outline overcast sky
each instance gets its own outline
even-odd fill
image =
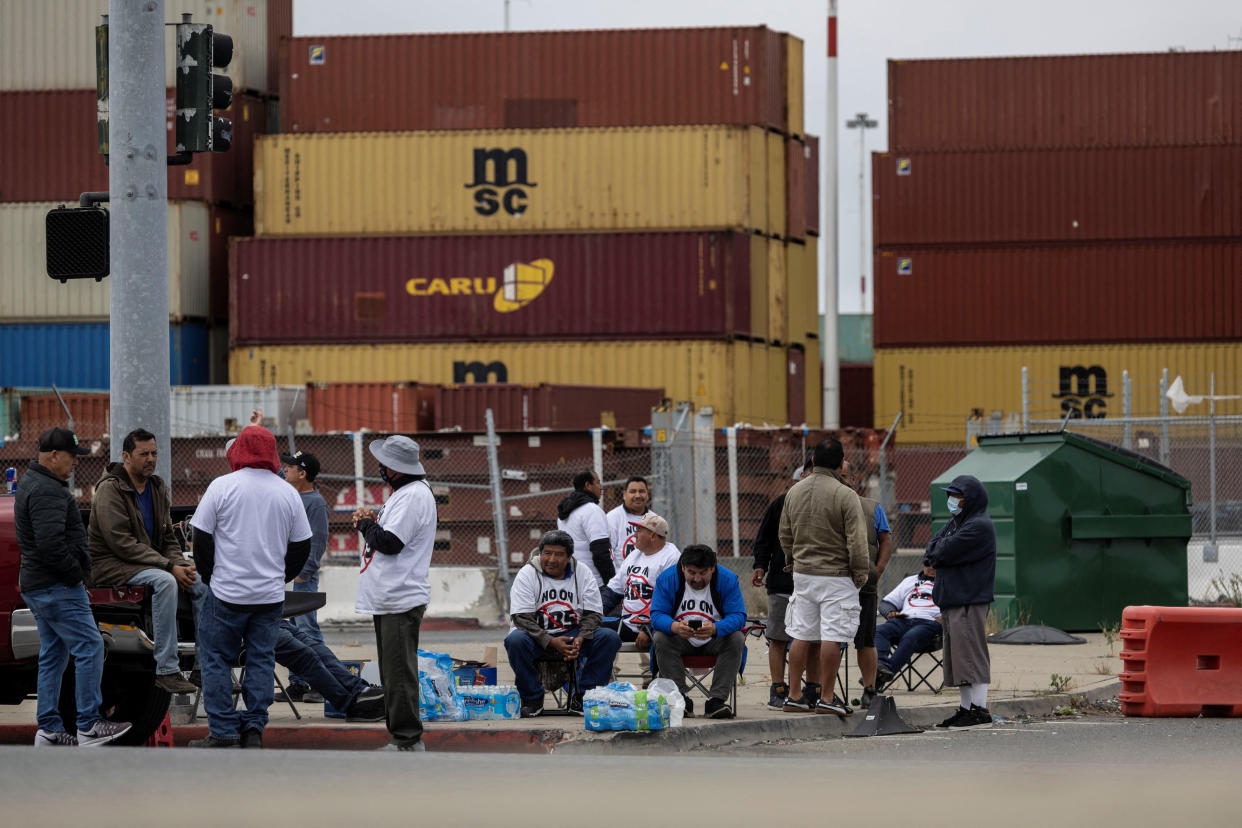
[[[1237,0],[1045,0],[1039,3],[1010,0],[839,0],[838,124],[840,175],[840,312],[860,311],[859,176],[859,131],[844,128],[844,121],[862,110],[879,122],[879,128],[867,131],[867,151],[887,149],[886,59],[895,58],[1063,54],[1073,53],[1227,49],[1242,47],[1242,3]],[[509,21],[513,30],[743,25],[765,25],[800,36],[805,42],[806,130],[824,136],[826,115],[826,0],[511,0]],[[506,0],[294,0],[294,35],[410,32],[502,31]],[[871,262],[865,261],[868,290],[864,309],[870,310]],[[821,263],[823,267],[828,245],[821,245]],[[868,235],[871,215],[865,210]]]

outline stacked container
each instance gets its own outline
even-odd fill
[[[1205,392],[1210,373],[1234,388],[1242,348],[1242,51],[889,62],[889,152],[873,155],[876,296],[875,311],[875,425],[887,424],[903,410],[903,442],[960,442],[968,416],[1009,419],[1021,411],[1021,368],[1029,368],[1029,408],[1035,418],[1119,416],[1122,372],[1128,370],[1136,388],[1134,416],[1149,415],[1164,368]],[[1218,405],[1218,414],[1242,411],[1231,402]]]
[[[0,5],[0,227],[0,371],[0,386],[69,386],[107,388],[109,380],[110,281],[72,280],[63,285],[46,277],[44,224],[47,212],[60,205],[76,206],[81,192],[109,190],[108,168],[98,143],[95,49],[95,28],[108,12],[108,0],[11,0]],[[165,10],[169,23],[180,22],[183,11],[233,37],[235,54],[225,72],[232,78],[235,92],[230,111],[235,133],[229,152],[196,154],[192,165],[168,167],[168,259],[171,380],[175,385],[224,381],[227,301],[227,238],[253,232],[253,143],[256,134],[266,131],[268,100],[275,87],[276,40],[291,33],[292,0],[168,0]],[[173,26],[166,26],[167,154],[174,154],[175,71]],[[220,339],[219,358],[212,360],[211,340]]]
[[[797,423],[819,421],[820,387],[816,316],[817,146],[803,133],[801,41],[755,26],[739,28],[293,38],[281,42],[281,134],[261,137],[255,155],[256,238],[235,243],[230,258],[230,372],[235,382],[505,383],[661,388],[666,396],[715,407],[718,422]]]

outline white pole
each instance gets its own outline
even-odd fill
[[[603,483],[605,478],[603,473],[602,428],[591,428],[593,463],[593,469],[600,482]]]
[[[356,509],[364,507],[365,488],[363,458],[363,431],[357,431],[352,434],[353,440],[353,450],[354,460]],[[363,551],[363,541],[360,534],[354,532],[354,537],[357,538],[359,554]]]
[[[868,313],[867,288],[867,224],[865,207],[866,175],[866,154],[865,143],[866,123],[876,123],[872,121],[866,122],[859,128],[860,140],[859,170],[858,175],[859,229],[860,255],[859,260],[860,284],[860,313]]]
[[[737,432],[736,426],[726,427],[729,485],[733,553],[735,557],[740,556],[740,539],[738,493]]]
[[[820,290],[824,306],[821,343],[823,383],[823,427],[829,429],[840,428],[839,385],[838,301],[838,216],[837,89],[837,0],[828,0],[827,37],[827,118],[823,138],[824,148],[820,162],[825,171],[825,185],[822,189],[824,202],[824,228],[821,232],[826,239],[826,267],[820,269]]]

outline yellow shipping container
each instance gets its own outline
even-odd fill
[[[693,127],[293,134],[259,136],[255,151],[255,223],[257,235],[327,235],[709,229],[713,228],[753,230],[776,235],[785,234],[785,144],[758,127]]]
[[[801,137],[804,133],[804,76],[803,41],[795,36],[786,34],[786,58],[784,86],[787,98],[788,128],[791,135]]]
[[[626,341],[610,342],[462,343],[419,345],[331,345],[236,348],[230,354],[229,376],[232,383],[261,385],[318,382],[389,382],[468,383],[472,382],[553,383],[664,388],[667,397],[715,408],[715,424],[722,426],[743,422],[759,425],[785,425],[787,420],[786,349],[759,343],[692,341]]]
[[[768,340],[783,344],[791,343],[787,317],[787,289],[788,277],[787,270],[788,256],[787,249],[789,245],[774,241],[770,244],[767,270],[768,276]]]
[[[1225,343],[1016,347],[901,349],[875,349],[875,428],[887,428],[899,410],[904,412],[899,437],[902,443],[964,443],[967,418],[975,416],[1020,420],[1022,408],[1022,367],[1028,367],[1029,417],[1038,420],[1058,420],[1064,417],[1121,418],[1123,372],[1130,372],[1132,417],[1159,416],[1161,371],[1168,368],[1170,382],[1180,374],[1188,394],[1208,394],[1211,373],[1215,372],[1217,395],[1242,394],[1242,342]],[[1218,401],[1216,414],[1242,414],[1242,400]],[[1206,403],[1187,410],[1187,416],[1208,414]]]
[[[819,322],[818,305],[818,260],[817,239],[808,236],[805,244],[791,241],[786,244],[786,263],[785,270],[787,282],[785,300],[788,341],[792,343],[816,343]]]
[[[773,275],[771,264],[771,247],[775,246],[780,247],[780,243],[763,237],[751,237],[750,252],[750,312],[751,336],[762,341],[769,341],[770,321],[768,309],[770,296],[770,286]]]
[[[810,340],[805,344],[806,388],[806,404],[807,425],[813,428],[822,427],[823,394],[822,377],[822,363],[819,340]]]

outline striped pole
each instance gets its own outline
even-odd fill
[[[823,190],[825,203],[823,212],[825,228],[822,233],[827,239],[826,267],[820,269],[821,292],[824,298],[824,313],[822,321],[823,427],[829,429],[840,428],[838,316],[838,201],[837,42],[837,0],[828,0],[827,35],[827,115],[821,164],[827,174]]]

